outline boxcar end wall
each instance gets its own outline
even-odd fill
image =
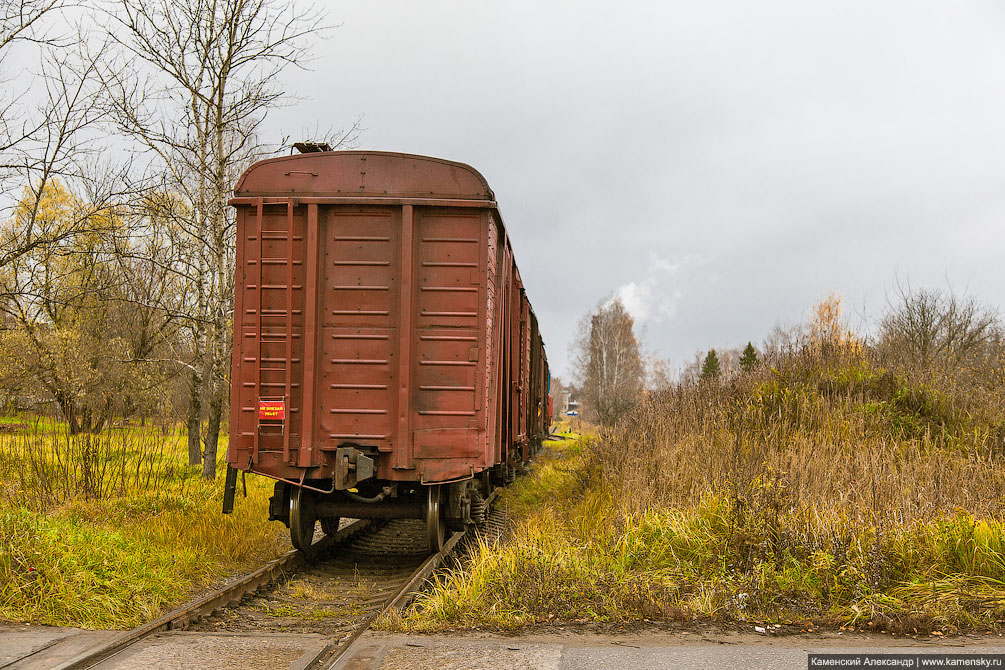
[[[390,483],[425,485],[464,480],[527,458],[548,429],[547,393],[548,369],[543,344],[492,192],[482,176],[466,165],[426,157],[376,152],[323,152],[266,160],[251,167],[239,181],[231,204],[237,209],[236,292],[229,462],[236,469],[258,473],[319,492],[382,490]]]

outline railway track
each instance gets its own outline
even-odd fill
[[[310,557],[294,550],[250,574],[240,578],[149,623],[109,639],[51,667],[60,670],[75,670],[116,668],[147,639],[175,631],[224,632],[237,635],[290,634],[321,634],[328,642],[295,665],[303,670],[329,670],[335,668],[381,613],[390,608],[403,609],[437,568],[475,543],[478,536],[498,537],[502,533],[504,513],[492,508],[485,523],[472,531],[454,533],[439,553],[431,555],[422,548],[427,540],[424,521],[402,519],[385,522],[355,521],[341,528],[336,534],[314,543]],[[34,667],[30,654],[4,667],[11,669]]]

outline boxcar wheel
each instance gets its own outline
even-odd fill
[[[426,526],[428,545],[431,552],[437,553],[443,548],[445,537],[445,528],[442,516],[440,503],[441,493],[441,486],[427,486],[426,522]]]
[[[301,487],[295,487],[291,494],[290,513],[290,521],[289,525],[292,543],[295,548],[307,553],[311,548],[317,517],[311,501],[310,493]]]

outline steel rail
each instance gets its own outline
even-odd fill
[[[456,549],[458,544],[473,529],[453,533],[440,551],[426,559],[397,591],[389,597],[379,609],[364,620],[345,640],[327,645],[316,654],[314,659],[301,666],[304,670],[334,670],[345,657],[360,637],[367,631],[380,615],[391,609],[399,611],[407,607],[425,582],[446,560]],[[486,508],[490,507],[501,489],[496,488],[485,501]]]
[[[297,550],[292,550],[262,567],[176,609],[153,621],[125,632],[121,635],[55,666],[52,670],[85,670],[95,667],[155,633],[186,628],[191,623],[220,609],[235,605],[248,595],[303,567],[310,559],[323,555],[345,540],[372,526],[370,520],[360,520],[347,525],[332,536],[327,536],[313,544],[309,555]],[[424,560],[407,579],[377,610],[358,625],[346,639],[326,645],[311,659],[299,666],[305,670],[333,670],[380,615],[391,609],[402,610],[408,605],[425,582],[456,550],[458,545],[471,529],[453,533],[440,551]],[[486,500],[486,507],[490,507],[500,490],[496,489]]]
[[[350,650],[361,635],[367,631],[378,617],[389,609],[402,609],[407,606],[417,591],[436,568],[438,568],[455,549],[460,540],[467,534],[463,530],[453,534],[441,551],[429,557],[415,570],[406,582],[376,611],[355,628],[348,638],[337,643],[329,644],[315,655],[314,659],[305,665],[303,670],[313,670],[323,668],[334,669]]]
[[[182,629],[199,618],[210,615],[215,611],[238,603],[247,595],[279,579],[286,574],[296,571],[312,557],[323,553],[342,541],[369,527],[372,522],[365,520],[359,520],[342,528],[334,536],[327,536],[312,545],[310,556],[296,550],[292,550],[255,571],[180,607],[153,621],[130,630],[100,646],[86,651],[54,667],[53,670],[86,670],[120,653],[148,636],[162,631]]]

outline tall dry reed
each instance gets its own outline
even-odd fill
[[[796,355],[776,366],[721,382],[688,381],[653,396],[601,439],[593,452],[592,465],[619,494],[615,496],[630,514],[654,509],[694,507],[711,495],[729,498],[738,510],[764,514],[785,514],[807,532],[830,532],[836,520],[855,526],[887,527],[964,510],[974,515],[1001,519],[1005,508],[1005,435],[999,390],[983,385],[960,387],[961,379],[929,375],[924,383],[914,375],[879,368],[865,359]]]

